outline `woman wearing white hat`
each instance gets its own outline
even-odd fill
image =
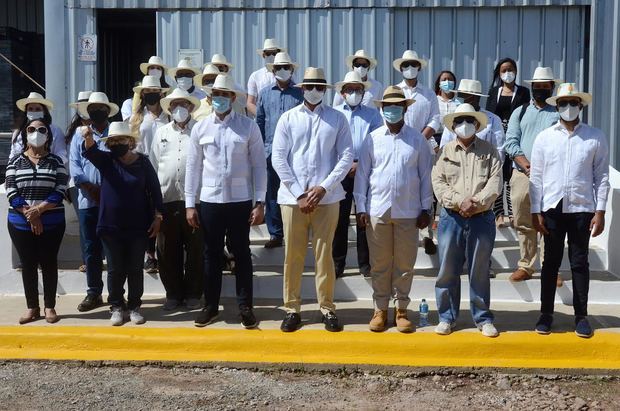
[[[134,152],[139,135],[131,131],[126,122],[114,122],[110,124],[108,135],[101,139],[109,151],[100,151],[90,129],[84,130],[84,141],[82,148],[84,155],[101,173],[101,199],[99,216],[97,226],[97,234],[101,237],[107,260],[108,274],[108,301],[111,305],[111,323],[116,326],[124,324],[124,310],[128,308],[130,320],[138,325],[146,322],[139,310],[143,291],[143,257],[146,250],[149,238],[155,238],[159,232],[163,210],[161,190],[157,175],[146,155]],[[126,307],[123,294],[125,281],[127,282],[128,294]]]
[[[256,51],[264,60],[264,66],[252,73],[248,80],[247,88],[248,94],[247,105],[247,109],[250,115],[255,116],[256,114],[256,104],[258,97],[260,91],[265,87],[275,83],[276,80],[274,74],[267,67],[268,64],[273,63],[277,54],[282,51],[286,52],[286,48],[280,47],[275,39],[267,38],[264,42],[263,48]]]
[[[377,65],[377,60],[369,55],[365,50],[361,49],[346,57],[345,62],[347,69],[357,72],[360,76],[363,82],[368,82],[369,86],[363,97],[361,104],[376,109],[373,100],[380,98],[383,91],[383,85],[378,81],[368,76],[369,71],[374,69]],[[339,93],[335,93],[332,105],[333,108],[344,103],[344,99]]]

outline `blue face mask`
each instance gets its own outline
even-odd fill
[[[461,98],[457,97],[455,99],[454,97],[454,102],[455,102],[457,106],[463,104],[464,102],[465,101]]]
[[[231,99],[230,97],[220,96],[214,96],[216,97],[212,97],[212,105],[213,109],[216,113],[221,114],[227,112],[230,108],[231,103]]]
[[[442,80],[444,81],[440,81],[439,86],[442,91],[447,92],[454,90],[455,84],[455,82],[450,80]]]
[[[400,122],[403,118],[404,107],[393,105],[388,106],[384,106],[382,110],[382,114],[384,118],[388,123],[393,124]]]

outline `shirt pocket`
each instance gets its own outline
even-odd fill
[[[244,138],[238,137],[232,138],[232,148],[231,155],[232,161],[238,164],[238,162],[244,162],[244,163],[248,162],[248,146],[247,142]]]
[[[201,137],[199,141],[199,143],[204,149],[207,155],[214,155],[216,154],[218,149],[215,140],[215,136],[211,135],[206,135],[208,136]]]
[[[489,176],[490,170],[491,159],[491,155],[487,154],[484,155],[476,156],[476,160],[475,167],[476,176],[485,178]]]
[[[246,178],[231,178],[231,197],[234,199],[244,199],[249,196],[248,183]]]

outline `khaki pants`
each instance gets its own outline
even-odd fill
[[[538,234],[533,227],[531,215],[531,206],[529,190],[529,177],[522,172],[515,169],[510,180],[511,197],[514,217],[514,224],[517,231],[520,249],[520,259],[517,266],[531,274],[533,274],[538,250]],[[541,254],[541,265],[543,258],[543,251],[544,247],[542,236],[540,240]]]
[[[281,210],[284,229],[285,251],[283,293],[284,307],[287,312],[300,312],[301,304],[301,282],[307,248],[309,231],[312,230],[312,243],[315,259],[315,273],[316,293],[321,312],[325,314],[330,311],[335,312],[335,306],[333,302],[335,282],[335,270],[332,255],[332,245],[339,216],[339,203],[318,206],[312,214],[303,214],[298,206],[282,205]]]
[[[367,236],[369,247],[373,293],[373,301],[377,310],[387,310],[390,298],[394,298],[395,304],[398,309],[406,309],[410,301],[409,295],[412,283],[414,267],[417,255],[418,245],[418,229],[416,225],[416,219],[392,219],[389,210],[382,218],[370,217],[370,224],[367,228]]]

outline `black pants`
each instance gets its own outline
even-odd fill
[[[148,239],[145,231],[145,235],[103,235],[101,238],[107,259],[108,281],[108,301],[113,308],[125,308],[123,299],[124,291],[124,285],[126,281],[128,287],[127,308],[131,310],[139,308],[142,302],[141,298],[143,294],[144,286],[143,257],[148,245]]]
[[[218,312],[222,283],[222,251],[224,247],[224,240],[226,235],[229,241],[229,249],[235,258],[236,291],[238,307],[253,307],[253,270],[250,249],[250,226],[249,219],[252,208],[252,201],[232,203],[212,203],[200,202],[200,222],[203,232],[205,247],[204,261],[205,283],[205,308],[212,312]]]
[[[19,230],[8,222],[8,231],[21,261],[23,286],[28,309],[34,309],[39,308],[38,273],[38,267],[41,266],[44,294],[44,300],[45,308],[55,308],[58,277],[58,269],[57,256],[65,230],[64,223],[53,228],[45,230],[39,235],[35,235],[30,231]]]
[[[346,266],[346,259],[348,247],[348,231],[353,198],[354,178],[347,177],[341,182],[346,194],[344,199],[340,201],[339,216],[332,247],[332,254],[334,262],[336,275],[341,276]],[[370,269],[369,252],[365,228],[357,227],[357,251],[358,267],[361,269]]]
[[[544,258],[541,274],[541,313],[550,314],[554,313],[554,303],[557,275],[562,261],[566,236],[568,239],[569,258],[572,275],[573,291],[573,308],[576,316],[586,316],[588,299],[590,271],[588,259],[590,234],[589,227],[594,214],[585,212],[579,213],[562,213],[562,200],[556,208],[543,212],[546,227],[549,232],[544,238],[545,243]]]
[[[186,299],[200,299],[203,293],[203,279],[204,247],[202,230],[195,230],[187,223],[185,203],[181,201],[164,203],[164,210],[160,233],[157,238],[157,254],[159,262],[159,274],[166,291],[166,297],[180,302]]]

